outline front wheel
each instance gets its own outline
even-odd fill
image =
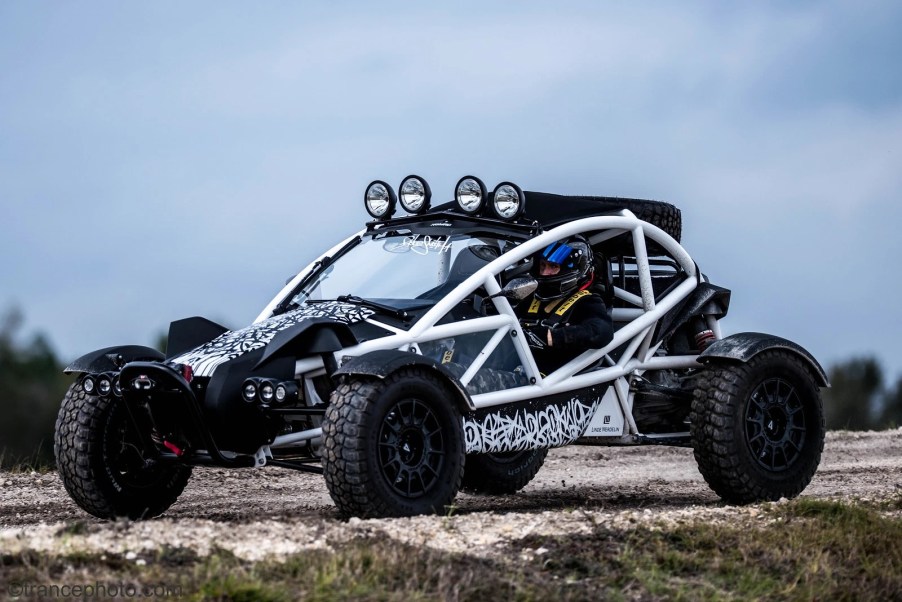
[[[135,520],[158,516],[173,504],[184,489],[191,475],[191,468],[187,466],[147,462],[137,433],[120,398],[89,396],[78,382],[70,387],[62,402],[56,424],[54,444],[56,463],[63,485],[74,501],[85,511],[98,518],[109,519],[124,517]]]
[[[782,350],[772,349],[759,353],[746,363],[715,363],[698,378],[690,416],[690,435],[700,472],[714,491],[727,502],[740,504],[795,497],[809,484],[819,464],[825,438],[825,423],[819,389],[808,368],[798,356]]]
[[[464,448],[461,416],[447,387],[438,377],[422,369],[408,368],[394,373],[383,380],[349,378],[339,385],[333,393],[322,425],[324,446],[322,461],[326,483],[332,498],[342,514],[367,517],[407,516],[441,512],[452,503],[459,489],[464,461]]]

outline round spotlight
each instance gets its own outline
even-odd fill
[[[373,217],[377,219],[389,219],[394,212],[397,198],[391,186],[384,182],[378,180],[369,184],[365,193],[365,205],[368,213]]]
[[[502,219],[507,220],[512,220],[520,216],[523,212],[525,208],[525,197],[523,191],[515,184],[508,182],[503,182],[495,188],[493,195],[493,207],[496,215]]]
[[[275,389],[275,402],[280,405],[298,400],[299,392],[299,388],[297,383],[293,381],[286,381],[278,384]]]
[[[402,206],[408,213],[415,214],[422,213],[428,211],[430,207],[431,191],[427,182],[418,176],[410,175],[403,180],[399,189],[399,199]]]
[[[94,377],[90,375],[86,375],[82,381],[82,387],[86,394],[90,395],[94,395],[96,390],[96,381]]]
[[[261,403],[268,404],[273,401],[275,394],[275,388],[272,382],[263,382],[259,389]]]
[[[118,374],[113,377],[112,383],[112,390],[113,394],[117,397],[122,397],[122,390],[120,382],[119,375]]]
[[[465,176],[459,180],[455,188],[455,198],[461,210],[466,213],[472,215],[478,213],[483,207],[487,192],[485,185],[480,179],[473,176]]]
[[[97,381],[97,392],[102,396],[106,397],[111,393],[112,389],[112,379],[107,375],[101,375]]]
[[[249,379],[244,382],[242,389],[242,397],[246,403],[252,403],[256,400],[257,394],[257,384],[251,379]]]

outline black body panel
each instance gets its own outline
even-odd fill
[[[265,348],[262,356],[254,368],[256,370],[277,357],[291,356],[295,358],[313,355],[330,354],[357,344],[357,339],[351,329],[347,324],[326,318],[310,318],[277,333]]]
[[[166,357],[173,358],[208,342],[227,331],[228,329],[205,318],[199,317],[192,317],[172,322],[169,329]]]
[[[729,308],[731,290],[704,282],[701,282],[684,300],[663,316],[659,323],[655,338],[655,342],[667,339],[681,326],[691,318],[706,315],[710,315],[720,319],[726,316]]]
[[[209,429],[220,448],[241,453],[254,453],[261,445],[270,443],[277,433],[278,423],[265,415],[257,405],[245,402],[241,396],[242,385],[247,378],[252,376],[272,378],[279,380],[290,380],[294,378],[295,358],[286,356],[269,360],[264,367],[257,369],[266,348],[261,348],[231,360],[219,366],[211,379],[203,401],[203,410]]]

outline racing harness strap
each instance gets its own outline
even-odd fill
[[[580,290],[575,293],[565,300],[560,299],[556,299],[546,304],[544,308],[541,307],[541,301],[534,299],[528,309],[527,314],[531,317],[539,318],[545,326],[552,327],[564,321],[570,311],[577,302],[584,297],[593,294],[587,290]],[[543,314],[548,317],[542,317]]]

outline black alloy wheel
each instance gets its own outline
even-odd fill
[[[799,457],[806,443],[806,422],[803,404],[794,386],[780,378],[772,378],[764,381],[751,394],[746,410],[745,430],[747,443],[752,454],[760,465],[767,470],[777,472],[787,470]]]
[[[388,483],[396,492],[409,498],[416,498],[426,494],[437,481],[444,465],[445,454],[443,433],[438,418],[428,405],[414,398],[406,398],[397,402],[384,417],[379,434],[379,459],[382,469],[382,473]]]

